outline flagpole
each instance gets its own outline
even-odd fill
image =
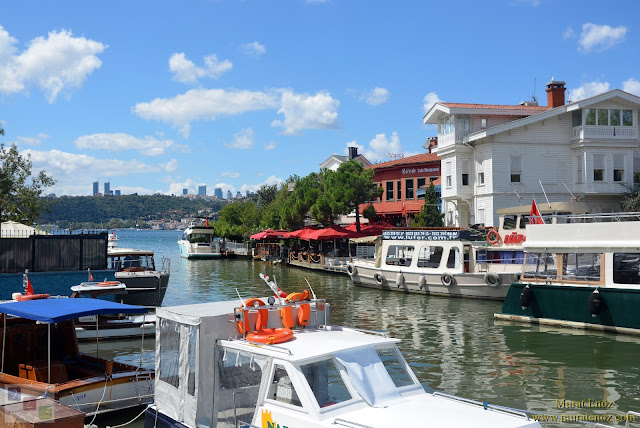
[[[539,180],[539,182],[541,186],[543,193],[548,204],[549,209],[551,209],[550,203],[547,196],[546,192],[541,182],[541,180]]]

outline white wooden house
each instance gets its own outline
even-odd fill
[[[640,171],[640,152],[638,141],[638,111],[640,107],[640,97],[616,89],[582,100],[565,104],[565,82],[551,80],[547,85],[548,107],[539,106],[534,101],[511,106],[478,104],[436,103],[424,117],[424,124],[438,124],[438,144],[434,151],[441,157],[442,171],[442,195],[446,225],[464,226],[480,223],[490,226],[497,226],[497,209],[530,203],[533,196],[539,205],[546,203],[544,192],[551,203],[565,201],[574,197],[589,207],[591,212],[605,212],[619,209],[620,196],[633,185],[633,173]]]

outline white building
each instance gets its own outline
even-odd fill
[[[497,226],[496,209],[529,204],[534,196],[539,205],[546,203],[543,188],[550,202],[566,201],[574,197],[587,205],[592,212],[605,212],[619,209],[620,196],[633,184],[633,173],[640,170],[640,152],[638,141],[638,111],[640,107],[640,97],[616,89],[593,97],[565,104],[565,82],[551,81],[546,85],[548,107],[541,107],[535,102],[527,102],[512,106],[476,104],[436,103],[424,117],[424,124],[438,124],[438,145],[434,150],[442,159],[442,195],[446,224],[460,226],[482,223],[488,226]]]
[[[357,147],[349,147],[349,155],[345,156],[333,154],[320,164],[321,169],[327,169],[337,171],[338,167],[343,163],[353,159],[362,164],[364,168],[373,165],[364,155],[358,155],[357,151],[358,151]]]

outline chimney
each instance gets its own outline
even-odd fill
[[[566,90],[564,81],[556,81],[552,78],[550,82],[546,84],[547,99],[547,103],[548,107],[553,108],[564,105],[565,103],[565,92]]]
[[[426,142],[423,144],[423,148],[427,149],[428,151],[428,153],[432,153],[432,149],[435,147],[437,147],[437,141],[438,141],[437,137],[428,137]]]
[[[349,158],[350,160],[356,158],[358,155],[358,148],[356,147],[348,147],[349,151]]]

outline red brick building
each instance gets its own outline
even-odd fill
[[[377,212],[376,221],[383,220],[396,226],[410,226],[412,217],[420,211],[424,203],[426,189],[432,181],[439,196],[440,194],[441,163],[438,155],[431,153],[425,153],[373,165],[367,168],[374,169],[375,173],[373,180],[382,190],[382,197],[371,202]],[[365,204],[359,208],[363,209],[369,204]]]

